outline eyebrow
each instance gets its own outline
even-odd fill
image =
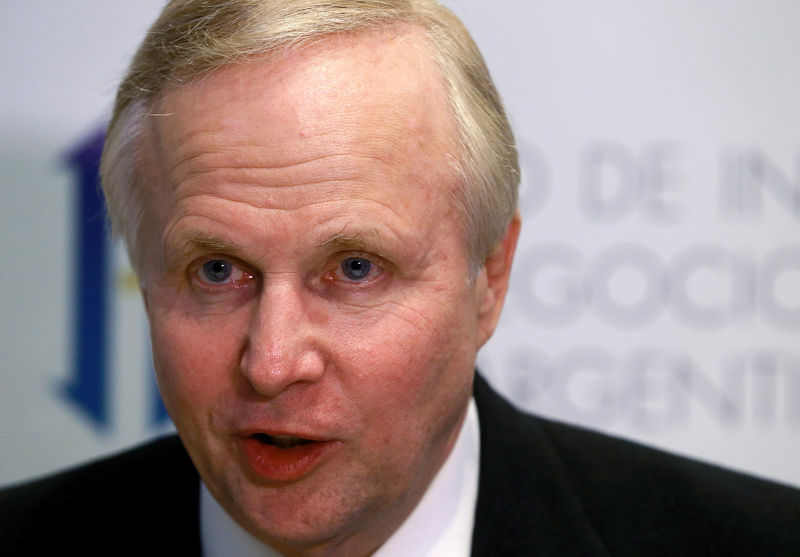
[[[186,260],[191,258],[197,251],[206,252],[220,252],[234,254],[241,253],[241,247],[237,244],[232,243],[217,236],[200,234],[201,235],[194,236],[183,242],[174,250],[174,256],[170,258],[172,264],[168,267],[173,268],[180,267]]]
[[[383,244],[382,240],[382,236],[377,230],[370,228],[371,229],[362,230],[355,234],[340,232],[334,235],[320,244],[320,248],[330,251],[360,251],[371,252],[378,256],[382,256],[381,251],[379,247]]]
[[[172,252],[172,256],[169,260],[168,268],[172,270],[182,267],[186,261],[193,258],[198,252],[205,253],[213,253],[218,252],[236,256],[242,254],[244,250],[241,245],[232,242],[216,235],[200,233],[192,236],[178,244]],[[375,229],[369,228],[355,233],[339,232],[319,244],[319,248],[328,252],[339,251],[358,251],[369,252],[381,258],[385,257],[380,248],[382,235]]]
[[[342,233],[339,233],[320,244],[321,248],[329,250],[334,249],[345,249],[358,250],[362,251],[366,250],[366,242],[359,236],[350,235]]]

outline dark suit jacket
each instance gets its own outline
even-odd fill
[[[473,540],[474,556],[739,556],[800,555],[800,491],[733,473],[576,428],[525,415],[512,407],[478,377],[475,390],[481,428],[481,460],[479,493]],[[133,451],[56,476],[0,492],[0,555],[199,555],[198,499],[199,483],[197,474],[177,437],[168,437]]]

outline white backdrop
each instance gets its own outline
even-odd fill
[[[800,247],[800,74],[797,70],[799,3],[792,0],[759,2],[723,0],[641,2],[637,0],[511,1],[450,0],[484,51],[515,126],[523,161],[523,234],[506,311],[498,331],[479,359],[490,381],[521,407],[800,486]],[[143,33],[162,5],[161,0],[74,0],[65,3],[3,0],[0,6],[0,234],[3,265],[0,331],[0,485],[30,477],[124,447],[169,429],[155,408],[145,323],[134,283],[119,249],[107,257],[107,324],[93,328],[107,354],[94,379],[76,369],[75,352],[85,340],[76,281],[94,271],[75,247],[81,242],[75,215],[82,204],[78,168],[66,159],[102,128],[116,84]],[[72,389],[78,383],[101,397],[103,413]]]

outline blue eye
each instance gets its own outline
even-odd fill
[[[233,270],[233,265],[228,261],[218,259],[216,260],[211,260],[203,264],[202,269],[203,274],[210,282],[219,283],[223,282],[229,279]]]
[[[342,261],[341,266],[341,270],[345,277],[351,280],[358,281],[362,280],[367,277],[373,264],[366,259],[357,257],[351,257]]]

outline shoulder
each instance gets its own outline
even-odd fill
[[[508,492],[546,502],[526,509],[553,521],[557,536],[580,530],[594,544],[616,555],[660,555],[681,549],[695,555],[715,555],[727,549],[738,554],[796,554],[800,538],[796,525],[800,519],[800,490],[749,476],[580,428],[528,415],[515,409],[479,379],[476,389],[481,427],[482,467],[485,459],[487,477],[482,468],[481,481],[507,474],[498,483],[509,483]],[[559,532],[559,523],[573,522],[568,531]],[[496,503],[495,512],[500,512],[501,503]],[[557,521],[552,514],[561,515]]]
[[[193,532],[187,543],[197,536],[197,515],[199,491],[199,479],[178,437],[167,437],[129,451],[45,478],[4,489],[0,493],[0,546],[16,555],[52,554],[64,552],[68,548],[85,555],[104,554],[133,554],[148,546],[146,542],[166,536],[164,543],[168,543],[175,532]]]

